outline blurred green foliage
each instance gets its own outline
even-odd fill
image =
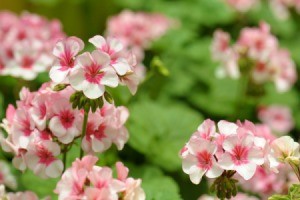
[[[262,20],[271,24],[272,31],[279,39],[281,46],[289,49],[298,67],[300,66],[300,39],[299,35],[300,27],[300,16],[294,14],[289,20],[281,21],[276,18],[265,1],[256,9],[243,16],[235,12],[221,0],[75,0],[1,0],[0,8],[14,11],[18,13],[25,10],[43,15],[49,18],[58,18],[62,22],[64,29],[68,35],[73,35],[83,38],[86,42],[89,37],[104,32],[107,18],[123,9],[140,10],[150,12],[161,12],[178,21],[180,26],[170,31],[162,38],[154,43],[147,52],[145,65],[149,68],[154,54],[161,58],[159,65],[167,67],[169,75],[155,74],[142,84],[136,96],[132,97],[125,88],[119,88],[111,91],[118,105],[128,106],[131,114],[130,119],[127,125],[130,133],[130,139],[123,152],[117,152],[114,148],[100,157],[100,163],[110,165],[121,159],[129,166],[131,175],[142,178],[145,191],[149,200],[159,200],[196,199],[202,193],[207,192],[207,187],[205,182],[198,186],[192,186],[187,177],[181,170],[181,161],[178,155],[180,149],[204,118],[235,120],[240,119],[247,119],[257,122],[256,111],[257,105],[273,103],[287,105],[293,110],[296,126],[292,133],[295,137],[299,137],[300,123],[299,80],[293,89],[286,93],[278,94],[272,84],[265,86],[266,93],[262,98],[250,97],[244,98],[241,86],[243,80],[216,79],[214,75],[217,64],[211,61],[210,46],[212,39],[212,33],[219,28],[229,32],[235,39],[242,27],[256,25]],[[36,81],[31,83],[17,81],[12,78],[0,77],[0,116],[2,116],[8,103],[14,103],[21,86],[26,85],[33,89],[49,79],[47,74],[41,74]],[[22,175],[18,172],[20,183],[20,189],[34,190],[41,196],[52,195],[56,180],[41,180],[28,171]],[[79,152],[78,146],[74,146],[68,159],[69,166]],[[9,155],[5,155],[9,160]]]

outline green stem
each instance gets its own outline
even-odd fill
[[[88,116],[88,112],[86,111],[84,111],[84,117],[82,129],[81,140],[81,144],[82,142],[82,141],[86,133],[87,126]],[[80,144],[80,158],[84,157],[83,156],[83,150]]]
[[[63,173],[66,169],[66,165],[67,157],[67,147],[69,146],[65,145],[63,149],[63,164],[64,168],[63,169]]]
[[[247,93],[249,80],[249,76],[247,75],[245,75],[240,78],[239,88],[238,86],[237,100],[235,114],[235,119],[232,120],[234,120],[239,119],[242,110],[245,105],[245,103],[247,99]]]

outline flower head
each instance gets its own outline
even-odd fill
[[[84,46],[84,44],[82,40],[76,37],[70,37],[56,43],[55,48],[54,46],[53,54],[57,59],[54,66],[53,65],[50,71],[50,77],[54,82],[59,83],[63,82],[75,66],[76,66],[75,57],[79,52],[83,50]]]
[[[91,99],[96,99],[103,95],[105,90],[105,86],[114,87],[118,86],[118,77],[113,69],[109,68],[110,59],[108,55],[96,50],[91,53],[85,53],[81,55],[77,58],[78,66],[71,74],[69,78],[71,86],[75,89],[79,91],[83,91],[86,96]]]

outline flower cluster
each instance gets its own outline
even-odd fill
[[[259,0],[226,0],[226,3],[236,10],[236,11],[241,12],[243,13],[248,11],[258,4],[259,2]]]
[[[190,179],[194,184],[198,184],[201,180],[203,175],[205,175],[209,178],[215,178],[221,176],[224,170],[231,170],[237,172],[240,176],[246,180],[252,178],[257,167],[263,165],[265,161],[262,144],[265,146],[267,140],[262,136],[257,136],[256,127],[249,122],[242,124],[237,124],[224,121],[219,121],[216,127],[214,122],[208,119],[203,122],[198,128],[197,132],[193,134],[189,141],[181,151],[181,156],[183,160],[183,171],[190,175]]]
[[[84,43],[78,38],[74,37],[70,37],[62,40],[57,43],[52,53],[57,57],[55,64],[50,71],[50,77],[54,83],[59,83],[70,84],[76,91],[82,91],[87,98],[92,99],[96,99],[102,96],[105,92],[105,87],[116,87],[120,84],[128,86],[129,90],[134,94],[136,92],[139,81],[135,68],[136,62],[135,56],[124,48],[123,44],[115,38],[108,38],[106,39],[99,35],[98,35],[88,40],[97,48],[92,52],[85,52],[79,55],[77,54],[84,49]]]
[[[5,11],[0,12],[0,40],[1,44],[0,51],[0,75],[8,75],[22,78],[26,80],[32,80],[41,72],[47,71],[50,67],[53,60],[52,50],[58,39],[65,37],[63,32],[62,32],[60,23],[56,20],[50,21],[38,15],[28,13],[24,13],[19,17],[12,13]]]
[[[217,190],[217,196],[220,198],[229,198],[237,194],[236,181],[235,177],[248,181],[254,176],[258,168],[262,166],[269,170],[276,171],[279,164],[276,160],[273,154],[270,153],[271,149],[270,146],[274,139],[275,138],[267,127],[262,125],[255,125],[249,121],[233,123],[222,120],[217,123],[217,125],[212,121],[208,119],[201,124],[181,151],[181,157],[183,161],[182,166],[184,172],[190,176],[191,181],[195,184],[199,184],[204,175],[209,178],[217,178],[212,186],[212,188]],[[230,184],[230,188],[228,188],[228,183]]]
[[[71,108],[70,97],[75,91],[69,86],[62,90],[57,92],[52,89],[50,83],[46,83],[37,92],[31,92],[27,89],[23,88],[20,93],[20,101],[17,102],[17,107],[10,105],[7,110],[6,117],[3,121],[2,126],[9,136],[1,139],[2,148],[6,151],[14,154],[13,163],[15,167],[22,171],[29,167],[36,175],[45,178],[59,177],[63,169],[63,164],[59,157],[62,153],[66,153],[74,143],[76,139],[81,137],[83,120],[83,111]],[[129,115],[128,110],[124,107],[116,107],[112,104],[105,103],[101,109],[97,109],[95,113],[90,112],[86,134],[84,136],[84,140],[81,144],[83,150],[89,153],[103,152],[109,148],[113,143],[121,150],[128,139],[128,132],[124,125]]]
[[[155,13],[151,14],[147,13],[139,12],[134,13],[133,11],[125,10],[118,15],[112,17],[108,20],[107,29],[107,34],[120,39],[124,43],[126,47],[138,50],[142,50],[143,49],[148,48],[151,42],[159,38],[166,33],[166,32],[172,25],[174,23],[163,15]]]
[[[59,196],[60,200],[68,199],[70,200],[81,199],[98,200],[102,199],[117,200],[131,200],[135,199],[140,200],[145,200],[145,194],[141,186],[141,180],[128,177],[128,169],[120,161],[116,165],[118,177],[113,179],[113,174],[112,170],[108,167],[101,167],[95,165],[98,159],[97,157],[91,156],[89,155],[84,157],[73,162],[72,167],[66,170],[62,176],[61,180],[58,183],[55,191]]]
[[[261,23],[259,28],[244,28],[241,32],[237,42],[231,46],[230,43],[230,37],[227,33],[220,30],[215,32],[212,47],[212,53],[215,60],[221,62],[221,66],[216,73],[220,77],[228,76],[232,78],[239,78],[241,74],[249,76],[250,82],[259,85],[263,84],[270,81],[273,81],[278,91],[283,92],[289,90],[291,86],[295,83],[297,76],[295,65],[290,56],[287,50],[279,48],[277,38],[271,34],[269,25],[265,23]]]
[[[294,123],[291,111],[288,107],[279,105],[272,105],[268,106],[260,106],[258,110],[258,117],[263,123],[267,125],[276,133],[281,135],[287,133],[294,127]]]
[[[275,192],[286,192],[288,188],[297,178],[300,180],[299,167],[300,159],[299,144],[287,135],[277,139],[272,133],[270,129],[265,125],[255,125],[249,121],[233,123],[221,120],[216,124],[208,119],[201,124],[181,151],[182,165],[183,171],[190,176],[190,180],[195,184],[199,184],[204,175],[209,178],[216,178],[211,188],[216,190],[218,197],[222,199],[237,195],[235,183],[239,181],[244,189],[252,192],[256,192],[260,194],[262,198],[266,198],[268,194]],[[285,170],[283,164],[288,163],[292,168],[295,174],[291,174],[289,170]],[[280,171],[280,176],[273,174]],[[253,185],[249,187],[249,183],[253,183]]]

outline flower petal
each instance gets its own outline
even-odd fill
[[[45,172],[48,177],[52,178],[56,178],[60,176],[63,170],[63,164],[61,160],[56,160],[51,163],[51,164],[47,166]]]
[[[105,68],[104,71],[104,75],[101,80],[101,84],[104,85],[106,85],[110,87],[117,87],[119,83],[119,81],[118,77],[115,72],[114,70],[107,68]]]
[[[99,35],[97,35],[93,37],[88,40],[88,41],[94,45],[96,47],[100,49],[101,48],[105,45],[106,45],[106,41],[105,38]]]
[[[103,85],[96,84],[90,83],[89,82],[87,86],[83,91],[84,95],[89,98],[91,99],[95,99],[98,98],[104,94],[105,89]]]
[[[256,164],[252,163],[248,163],[246,164],[241,165],[237,166],[236,165],[236,170],[238,174],[242,176],[245,180],[248,180],[252,178],[255,173],[256,169]]]

